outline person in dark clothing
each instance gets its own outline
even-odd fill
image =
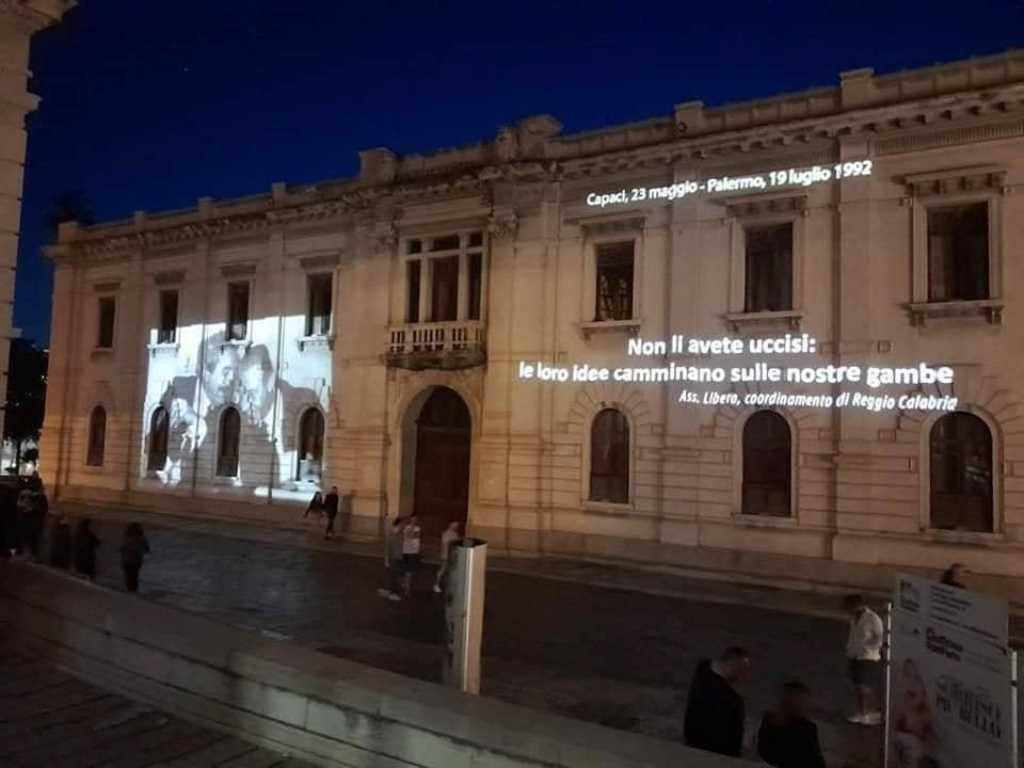
[[[329,540],[333,536],[335,520],[338,514],[339,502],[338,490],[336,486],[332,486],[329,492],[324,498],[323,504],[327,519],[327,525],[324,538]]]
[[[729,647],[715,660],[702,660],[698,665],[692,680],[687,700],[684,723],[684,739],[687,746],[735,757],[742,756],[745,712],[744,701],[734,687],[748,676],[750,668],[749,652],[739,647]]]
[[[816,725],[806,715],[807,710],[808,688],[798,680],[783,685],[778,710],[766,712],[759,729],[757,742],[758,754],[769,765],[779,768],[825,768]]]
[[[956,587],[962,589],[966,588],[963,582],[963,577],[967,572],[967,568],[961,563],[953,563],[949,568],[945,570],[941,578],[941,583],[950,586]]]
[[[150,550],[148,543],[141,525],[134,522],[128,524],[125,529],[122,544],[120,549],[126,590],[130,592],[137,592],[139,584],[139,575],[145,556]]]
[[[87,518],[80,521],[77,527],[74,540],[75,554],[75,567],[77,572],[91,580],[95,578],[96,572],[96,550],[100,545],[100,541],[91,529],[91,520]]]
[[[57,568],[68,569],[71,563],[72,540],[70,528],[66,516],[61,515],[51,529],[50,538],[50,565]]]
[[[322,494],[318,491],[314,493],[314,494],[307,507],[303,516],[307,517],[311,514],[318,518],[323,513],[324,507],[324,499]]]

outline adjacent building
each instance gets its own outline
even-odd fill
[[[27,139],[24,118],[38,107],[39,98],[28,92],[30,39],[34,33],[59,21],[65,13],[76,5],[75,0],[2,0],[0,4],[0,141],[0,376],[2,380],[2,391],[6,392],[11,339],[20,335],[13,325],[13,307],[21,213],[21,200]],[[0,409],[0,436],[3,432],[4,412]]]
[[[236,200],[199,199],[197,207],[83,228],[65,224],[49,254],[56,266],[50,382],[41,461],[48,486],[57,497],[291,523],[313,491],[333,485],[354,495],[348,533],[376,539],[395,515],[418,513],[429,541],[453,518],[500,550],[674,564],[770,564],[807,573],[844,563],[943,565],[957,559],[980,571],[1024,575],[1024,253],[1024,52],[881,76],[867,69],[841,73],[838,86],[711,108],[697,101],[680,104],[662,118],[569,135],[551,115],[529,117],[499,131],[493,141],[424,155],[400,156],[384,147],[364,151],[358,178],[300,186],[277,184],[267,193]]]

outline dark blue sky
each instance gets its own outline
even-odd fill
[[[379,145],[409,153],[492,137],[500,125],[530,114],[550,112],[572,132],[669,113],[675,103],[699,97],[709,105],[836,83],[838,71],[871,65],[880,73],[1004,51],[1024,40],[1024,2],[995,2],[687,2],[414,2],[347,2],[340,0],[83,0],[63,23],[35,37],[33,90],[44,100],[31,120],[14,322],[29,336],[45,343],[49,333],[52,274],[38,252],[49,236],[44,221],[54,199],[65,189],[83,190],[100,220],[128,216],[133,211],[187,207],[201,196],[226,197],[265,191],[273,181],[301,182],[356,174],[359,150]]]

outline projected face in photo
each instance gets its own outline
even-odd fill
[[[194,337],[195,357],[153,357],[149,373],[150,383],[171,381],[152,393],[147,412],[158,415],[147,422],[146,464],[150,474],[169,487],[192,481],[197,457],[208,453],[207,459],[218,468],[225,465],[214,453],[222,450],[223,442],[213,439],[218,433],[226,407],[235,407],[240,415],[242,439],[237,440],[239,455],[226,465],[236,468],[233,476],[239,485],[268,483],[270,471],[276,472],[276,487],[299,482],[302,489],[319,482],[322,456],[299,456],[300,443],[316,446],[317,453],[323,449],[323,420],[299,418],[310,407],[323,410],[330,367],[330,355],[302,355],[294,346],[281,349],[291,378],[321,383],[321,387],[296,386],[276,369],[268,344],[252,343],[245,345],[227,342],[222,331],[201,340]],[[319,425],[319,435],[292,434],[297,423]],[[262,441],[275,445],[276,457],[272,470],[265,451],[257,448]],[[162,407],[165,418],[158,413]]]

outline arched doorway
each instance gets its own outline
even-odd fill
[[[439,547],[441,531],[452,521],[458,521],[465,525],[468,513],[471,425],[470,415],[467,406],[457,393],[447,387],[436,387],[425,402],[416,421],[416,442],[413,511],[419,519],[422,528],[424,548],[435,549]]]

